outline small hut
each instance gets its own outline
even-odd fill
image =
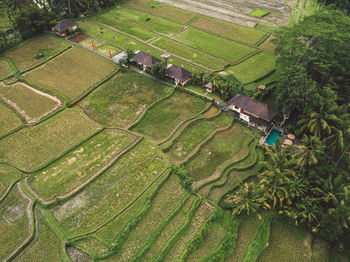
[[[259,85],[258,89],[262,91],[265,90],[266,86],[264,85]]]
[[[210,82],[208,83],[204,86],[207,92],[212,93],[213,89],[213,84]]]
[[[77,24],[74,22],[68,19],[64,19],[60,21],[52,28],[52,29],[55,33],[61,36],[66,36],[67,34],[66,30],[73,30],[73,31],[77,30]]]

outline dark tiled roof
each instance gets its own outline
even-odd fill
[[[264,121],[261,121],[252,117],[250,117],[249,121],[259,125],[268,126],[268,124],[263,122]]]
[[[168,75],[173,78],[177,79],[182,82],[183,81],[187,80],[188,78],[192,76],[192,74],[188,71],[184,69],[181,67],[175,65],[171,65],[166,71],[167,75]]]
[[[162,61],[158,59],[157,58],[142,51],[140,51],[134,56],[133,61],[140,63],[145,66],[149,68],[152,68],[153,65]]]
[[[74,22],[68,19],[64,19],[60,21],[59,21],[57,25],[53,28],[54,30],[60,33],[64,32],[66,29],[71,28],[75,26],[76,26],[78,25]]]
[[[271,107],[264,103],[260,102],[242,94],[236,94],[234,97],[229,100],[229,104],[234,105],[242,109],[248,113],[249,113],[267,121],[271,121],[275,114],[274,110]]]

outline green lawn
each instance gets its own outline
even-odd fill
[[[252,138],[251,134],[247,128],[240,124],[234,124],[230,129],[217,133],[214,137],[205,144],[198,153],[187,162],[185,164],[189,174],[196,181],[200,180],[209,176],[214,173],[218,166],[227,160],[234,158],[240,159],[243,155],[239,154],[241,148],[251,140]]]
[[[49,225],[49,222],[44,212],[44,210],[37,206],[35,209],[35,217],[37,221],[37,227],[36,236],[34,240],[30,244],[30,245],[23,250],[18,257],[16,257],[14,261],[18,262],[22,262],[33,261],[33,257],[37,261],[67,261],[68,257],[59,238],[55,234],[52,229]]]
[[[21,120],[17,117],[15,113],[6,107],[0,102],[0,136],[2,136],[8,133],[21,126],[22,124]]]
[[[259,30],[238,25],[224,21],[209,17],[203,16],[193,22],[191,26],[201,29],[210,33],[215,34],[220,36],[231,40],[235,40],[249,44],[254,45],[262,39],[266,34],[265,32]]]
[[[225,72],[233,74],[243,83],[249,83],[261,78],[265,76],[271,72],[276,69],[276,56],[263,51],[247,59],[237,65],[231,66],[225,69]]]
[[[81,102],[80,104],[92,118],[104,124],[104,125],[126,127],[136,121],[142,114],[145,109],[154,102],[170,93],[171,88],[160,84],[146,77],[128,70],[124,73],[120,72],[115,76],[97,89]]]
[[[181,30],[183,26],[165,19],[159,18],[142,12],[127,8],[118,7],[111,10],[108,14],[109,16],[121,18],[126,19],[135,23],[147,29],[160,33],[167,35],[171,35]]]
[[[168,98],[161,101],[150,108],[149,109],[138,124],[132,128],[132,130],[146,135],[156,140],[164,139],[170,135],[177,126],[187,119],[194,116],[204,109],[207,104],[205,101],[199,98],[192,96],[180,91],[175,91],[173,95]]]
[[[43,66],[29,72],[24,75],[25,79],[44,88],[55,92],[64,96],[71,102],[75,101],[81,97],[85,93],[113,73],[118,68],[115,64],[85,49],[77,47],[74,47],[58,57],[48,62]]]
[[[122,149],[131,144],[135,139],[135,137],[125,132],[114,129],[108,129],[99,133],[79,146],[79,147],[67,154],[44,169],[41,170],[30,175],[28,183],[36,193],[46,200],[54,199],[54,197],[66,194],[80,185],[85,182],[94,175],[102,168],[110,163],[110,161],[118,155]]]
[[[163,154],[161,150],[148,140],[145,139],[131,150],[124,155],[110,168],[87,186],[82,192],[58,206],[52,209],[52,213],[57,219],[68,236],[72,237],[89,232],[105,222],[113,218],[136,199],[142,192],[145,189],[152,184],[155,179],[162,174],[169,165],[168,161]]]
[[[4,201],[0,203],[0,261],[8,253],[13,250],[14,250],[16,246],[26,239],[29,234],[29,221],[27,214],[26,209],[29,203],[27,199],[22,196],[16,185],[11,191]]]
[[[146,41],[150,40],[158,36],[158,34],[138,26],[129,22],[129,21],[121,19],[120,18],[119,14],[116,14],[113,10],[109,12],[92,18],[94,20],[98,22],[112,27],[118,30],[126,33],[141,40]]]
[[[195,48],[201,49],[203,51],[207,53],[222,59],[230,63],[237,61],[250,54],[256,50],[255,48],[251,47],[235,42],[213,35],[209,34],[205,32],[190,28],[176,35],[175,38],[179,41],[189,45]]]
[[[21,82],[14,83],[16,84],[5,86],[0,86],[0,97],[13,107],[22,118],[27,123],[35,123],[39,121],[39,120],[53,112],[62,106],[62,101],[61,103],[59,99],[48,94],[35,89]]]
[[[195,18],[198,14],[179,8],[175,7],[155,1],[143,0],[133,0],[131,1],[126,1],[123,5],[127,7],[141,11],[156,16],[162,17],[168,20],[181,24],[185,24],[189,22]]]
[[[103,45],[97,48],[96,51],[108,57],[110,57],[110,55],[109,51],[110,51],[112,56],[114,56],[119,53],[123,50],[113,45],[109,44],[103,44]]]
[[[0,198],[2,197],[11,184],[15,183],[17,181],[21,178],[21,174],[19,171],[12,167],[4,164],[0,164]]]
[[[74,109],[68,109],[54,117],[32,128],[23,128],[17,132],[0,140],[0,146],[2,153],[0,156],[0,162],[11,164],[22,170],[29,172],[33,172],[61,155],[82,141],[88,138],[101,129],[99,125],[82,114],[80,110]]]
[[[194,150],[196,146],[204,140],[217,129],[221,127],[228,127],[232,122],[232,118],[225,113],[221,113],[221,114],[211,119],[203,119],[195,121],[195,122],[182,131],[182,133],[175,139],[173,144],[168,152],[172,159],[181,160],[185,158],[190,153]]]
[[[12,60],[19,71],[22,71],[38,64],[46,60],[61,50],[65,48],[70,44],[54,36],[46,34],[44,34],[37,37],[35,37],[26,42],[15,49],[7,53],[6,56]],[[45,56],[41,58],[35,58],[39,53]]]
[[[225,63],[212,56],[200,51],[182,44],[169,38],[163,37],[151,43],[155,46],[163,50],[168,53],[173,54],[177,56],[185,59],[194,63],[198,64],[211,70],[218,70],[224,67]]]

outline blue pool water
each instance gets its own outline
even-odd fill
[[[266,140],[266,143],[272,146],[273,145],[276,143],[278,137],[281,137],[281,132],[275,129],[273,129]]]

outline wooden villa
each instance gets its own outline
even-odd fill
[[[183,68],[175,65],[169,65],[166,71],[166,75],[173,79],[174,79],[176,85],[184,86],[190,79],[192,75],[193,74]]]
[[[64,19],[60,21],[51,29],[55,32],[55,33],[61,36],[67,36],[67,30],[71,30],[73,31],[77,30],[78,26],[77,23],[74,22],[68,19]]]
[[[135,55],[132,60],[133,61],[142,66],[144,71],[148,68],[152,68],[154,64],[162,62],[162,61],[157,58],[142,51],[136,51]]]
[[[239,117],[250,125],[260,130],[266,131],[272,124],[272,120],[275,115],[274,109],[264,103],[260,102],[242,94],[237,94],[229,100],[229,108],[238,114]]]

